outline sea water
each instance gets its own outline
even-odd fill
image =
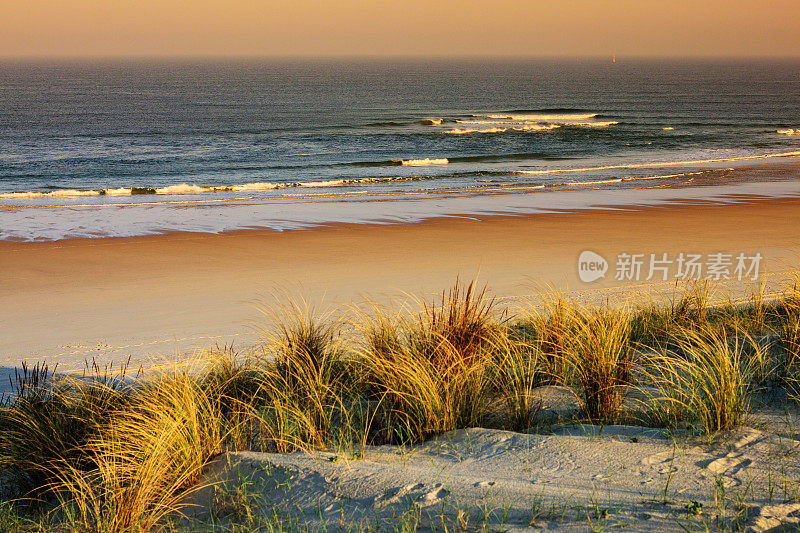
[[[443,199],[468,198],[471,205],[480,207],[482,198],[501,193],[514,205],[516,196],[534,191],[601,189],[606,202],[608,186],[663,187],[685,182],[701,170],[789,160],[800,156],[800,60],[641,60],[559,59],[187,59],[3,60],[0,64],[0,239],[28,240],[135,235],[173,231],[226,231],[256,227],[280,229],[332,222],[382,220],[381,213],[390,212],[394,220],[409,221],[461,211],[458,202],[442,208]],[[486,199],[493,212],[503,211],[502,201]]]

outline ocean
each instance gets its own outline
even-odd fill
[[[29,240],[140,235],[173,231],[227,231],[257,227],[284,229],[333,222],[415,220],[443,213],[426,207],[443,198],[469,198],[475,205],[483,196],[581,188],[587,190],[617,188],[671,185],[701,170],[800,157],[800,60],[723,60],[497,59],[264,59],[3,60],[0,64],[0,239]]]

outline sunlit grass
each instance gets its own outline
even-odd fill
[[[684,420],[699,423],[704,430],[710,433],[730,429],[740,424],[747,411],[756,385],[755,378],[766,357],[763,349],[748,333],[738,330],[721,330],[716,327],[700,330],[684,330],[676,335],[675,348],[651,356],[649,362],[649,382],[657,391],[653,397],[657,414],[667,425],[675,425]]]
[[[0,410],[0,468],[18,473],[21,490],[50,510],[47,520],[83,531],[110,532],[153,529],[181,511],[188,491],[195,490],[203,468],[213,456],[233,449],[278,452],[332,450],[345,457],[361,457],[367,444],[414,443],[451,430],[480,426],[526,431],[537,427],[542,385],[569,387],[580,402],[571,419],[605,423],[620,419],[626,394],[635,388],[646,398],[629,419],[673,427],[685,422],[710,433],[732,428],[744,421],[754,394],[764,384],[777,384],[797,398],[800,379],[800,299],[795,287],[776,301],[767,301],[760,289],[744,304],[710,305],[710,284],[694,284],[672,300],[627,307],[607,302],[601,307],[582,306],[558,293],[546,294],[541,304],[512,317],[489,297],[486,289],[458,282],[435,299],[417,298],[401,310],[376,306],[345,319],[339,314],[321,311],[301,300],[287,300],[265,311],[268,323],[261,346],[243,353],[227,345],[210,351],[197,371],[173,369],[126,380],[125,370],[113,372],[91,365],[83,378],[56,377],[45,366],[25,369]],[[17,519],[9,511],[0,518],[10,523]]]
[[[601,421],[614,420],[619,414],[626,389],[630,382],[633,363],[633,352],[629,343],[630,327],[630,317],[626,311],[608,310],[585,310],[574,313],[564,354],[566,371],[564,383],[575,389],[582,402],[584,413],[590,420]]]
[[[473,284],[463,285],[458,282],[449,292],[443,293],[439,303],[421,301],[419,313],[412,317],[393,321],[386,314],[372,318],[364,328],[365,340],[360,356],[365,362],[371,389],[383,400],[387,414],[383,429],[386,440],[412,443],[448,430],[480,424],[486,411],[492,359],[491,338],[499,326],[491,320],[492,302],[486,300],[485,291],[475,291]]]

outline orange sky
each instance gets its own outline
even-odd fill
[[[0,5],[0,55],[336,55],[340,54],[531,55],[757,55],[800,56],[800,0],[355,0],[1,0]]]

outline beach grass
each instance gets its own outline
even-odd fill
[[[604,309],[600,310],[580,310],[572,315],[572,323],[569,329],[570,333],[564,354],[566,371],[563,382],[575,390],[581,401],[584,412],[588,419],[594,421],[614,421],[619,414],[626,389],[630,383],[633,364],[633,350],[630,344],[630,318],[625,310]]]
[[[382,431],[388,442],[418,442],[432,435],[458,428],[480,425],[485,414],[489,389],[492,358],[491,340],[499,325],[492,320],[493,302],[485,298],[485,289],[476,291],[473,283],[463,285],[457,281],[453,288],[442,294],[439,302],[418,300],[419,310],[412,316],[393,321],[386,314],[374,318],[366,328],[366,341],[360,355],[365,363],[370,386],[385,405],[386,416]]]
[[[739,330],[723,330],[710,328],[695,330],[686,329],[676,333],[675,348],[653,354],[649,360],[648,383],[657,390],[654,399],[660,407],[656,409],[666,424],[675,425],[683,421],[696,422],[706,431],[710,433],[732,429],[741,423],[766,366],[767,355],[761,345],[747,333]]]
[[[649,301],[639,306],[582,306],[557,293],[513,318],[475,284],[458,282],[435,299],[413,299],[411,310],[373,308],[346,320],[297,300],[269,309],[271,327],[264,330],[264,341],[255,351],[241,352],[229,346],[216,347],[192,370],[176,368],[134,376],[93,365],[80,378],[58,377],[45,366],[26,367],[14,378],[14,393],[4,400],[0,414],[0,470],[15,473],[19,491],[30,508],[68,529],[102,532],[149,530],[180,513],[209,459],[227,451],[245,450],[279,452],[334,450],[337,456],[360,457],[367,444],[414,444],[451,430],[480,426],[525,431],[535,428],[542,403],[536,391],[544,385],[568,388],[580,400],[571,420],[605,424],[621,419],[626,392],[634,390],[646,398],[639,403],[639,419],[669,428],[687,422],[709,434],[734,428],[746,418],[754,394],[767,383],[780,387],[797,399],[800,379],[800,300],[794,287],[776,301],[768,302],[757,292],[743,305],[711,306],[709,284],[691,284],[683,294],[665,303]]]

